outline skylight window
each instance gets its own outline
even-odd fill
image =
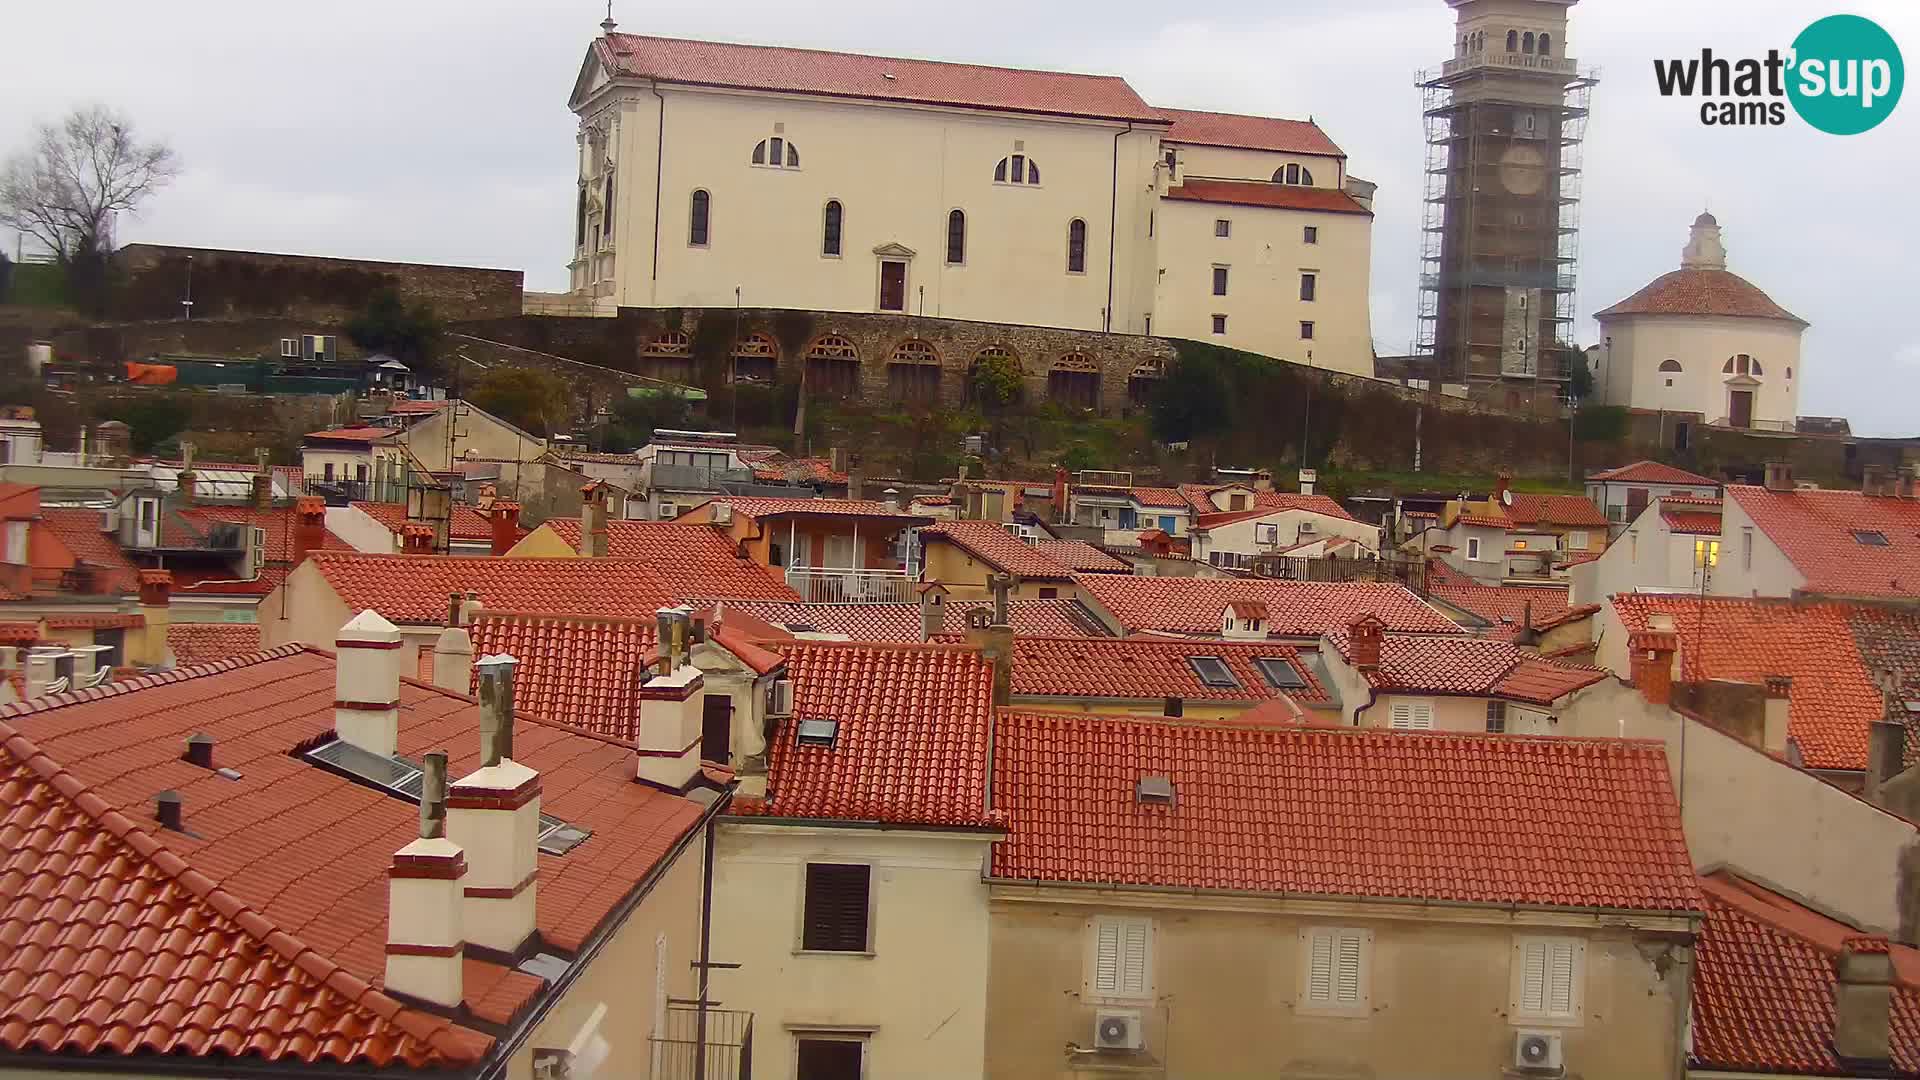
[[[1857,542],[1866,546],[1877,546],[1882,547],[1891,546],[1887,536],[1882,532],[1874,530],[1852,530],[1852,536]]]
[[[830,748],[834,745],[837,735],[838,722],[832,719],[818,718],[807,718],[799,721],[796,732],[797,745]]]
[[[1205,686],[1211,688],[1238,689],[1240,685],[1236,677],[1219,656],[1192,656],[1187,658],[1191,668]]]
[[[372,786],[411,803],[419,804],[423,785],[423,770],[419,764],[400,756],[387,757],[370,752],[341,740],[334,740],[308,751],[304,756],[314,764],[352,780]],[[564,855],[591,835],[591,831],[544,813],[540,817],[539,851],[551,855]]]
[[[1270,687],[1277,689],[1296,689],[1305,688],[1307,684],[1296,669],[1285,658],[1271,657],[1256,657],[1253,662],[1256,668]]]

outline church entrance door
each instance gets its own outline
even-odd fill
[[[879,307],[880,311],[904,312],[906,288],[906,272],[907,266],[904,261],[884,260],[880,264],[880,280]]]

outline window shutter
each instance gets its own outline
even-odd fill
[[[1360,1000],[1360,980],[1362,957],[1362,941],[1360,935],[1354,932],[1342,932],[1337,937],[1335,953],[1334,988],[1335,1000],[1341,1004],[1357,1004]]]
[[[864,865],[810,864],[806,868],[806,891],[802,947],[806,950],[864,952],[869,947],[868,920],[870,867]]]
[[[1572,1014],[1575,970],[1575,945],[1568,941],[1556,941],[1547,945],[1547,987],[1545,1012],[1559,1016]]]
[[[1334,990],[1334,945],[1333,934],[1315,930],[1310,937],[1310,952],[1307,996],[1310,1001],[1319,1003],[1332,1002]]]
[[[1430,730],[1433,726],[1432,704],[1427,702],[1415,703],[1413,708],[1412,727],[1419,730]]]
[[[1100,993],[1117,993],[1120,986],[1121,929],[1118,923],[1103,920],[1096,923],[1096,951],[1094,989]]]
[[[1390,725],[1392,729],[1410,729],[1413,725],[1413,714],[1411,704],[1406,702],[1396,702],[1392,705]]]
[[[1128,921],[1124,927],[1122,957],[1120,972],[1121,992],[1130,995],[1145,995],[1147,988],[1147,969],[1149,942],[1149,926],[1144,920]]]
[[[1523,1012],[1542,1013],[1546,1012],[1548,965],[1548,943],[1535,941],[1525,943],[1521,948],[1522,972],[1521,977],[1520,1007]]]

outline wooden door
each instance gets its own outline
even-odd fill
[[[702,760],[723,764],[730,764],[730,740],[733,703],[731,697],[709,692],[704,699],[702,736],[700,756]]]
[[[882,311],[904,312],[905,304],[906,268],[905,262],[888,260],[881,262],[880,301],[879,306]]]
[[[1730,390],[1729,416],[1730,426],[1737,428],[1751,427],[1753,399],[1753,392],[1748,390]]]

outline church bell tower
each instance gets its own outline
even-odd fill
[[[1581,151],[1593,75],[1582,73],[1568,46],[1568,11],[1576,0],[1446,0],[1456,13],[1452,59],[1420,77],[1427,143],[1421,273],[1413,375],[1439,383],[1466,383],[1474,395],[1507,407],[1550,408],[1563,395],[1578,348],[1574,306]]]

